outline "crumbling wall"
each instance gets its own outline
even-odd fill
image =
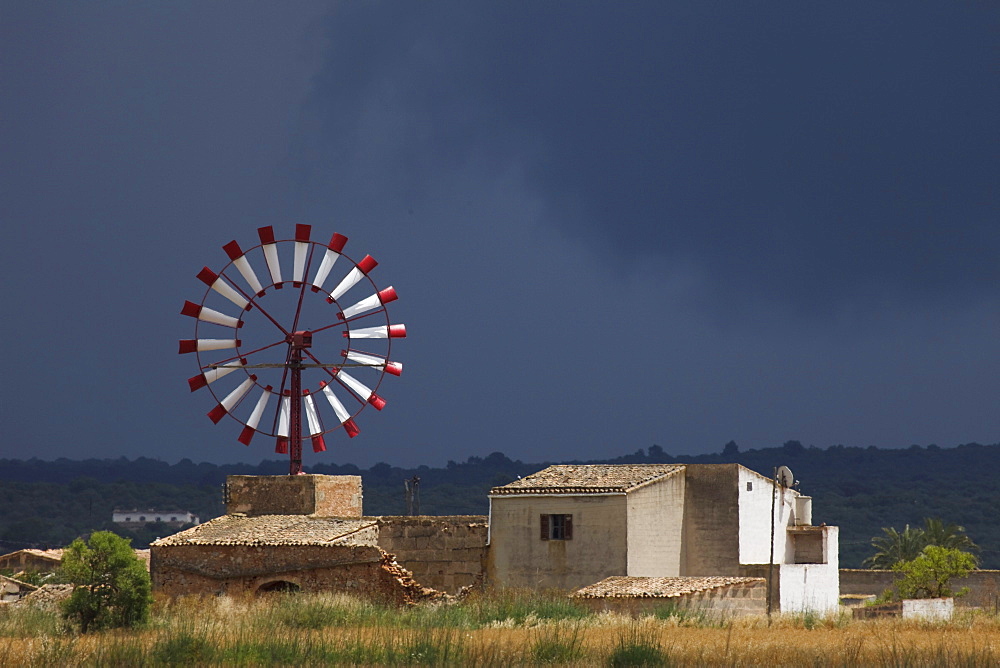
[[[463,587],[478,584],[483,577],[487,548],[488,525],[486,516],[389,516],[378,518],[378,546],[395,555],[398,562],[411,572],[416,580],[422,585],[453,594]]]

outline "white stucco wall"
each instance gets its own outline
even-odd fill
[[[627,576],[663,577],[680,575],[682,538],[685,492],[685,477],[683,469],[672,475],[630,491],[627,495],[627,545],[628,551]]]
[[[822,527],[825,534],[824,545],[824,558],[827,563],[817,564],[781,564],[778,570],[780,598],[780,611],[785,612],[804,612],[809,611],[823,614],[836,612],[839,608],[839,527]]]
[[[739,544],[741,564],[767,564],[770,560],[771,510],[773,489],[771,479],[744,467],[740,466],[738,475],[739,503]],[[793,490],[778,487],[774,500],[775,538],[774,563],[785,563],[793,561],[791,546],[787,540],[785,528],[794,524],[794,500],[798,493]],[[746,489],[749,482],[753,489]]]

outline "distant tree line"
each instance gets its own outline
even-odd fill
[[[775,466],[788,465],[801,483],[798,490],[814,498],[813,521],[840,526],[841,565],[856,568],[873,553],[872,538],[882,535],[884,527],[920,526],[927,517],[937,517],[964,527],[969,538],[982,548],[979,557],[983,568],[1000,568],[1000,525],[995,519],[1000,502],[1000,476],[996,476],[1000,445],[965,444],[949,448],[912,446],[906,449],[834,446],[823,449],[792,440],[778,447],[743,450],[732,440],[719,453],[693,456],[672,454],[660,444],[610,459],[559,463],[739,463],[769,477]],[[287,473],[287,460],[266,460],[257,465],[218,465],[182,460],[175,464],[143,457],[97,460],[0,460],[0,552],[31,546],[60,546],[102,528],[132,538],[136,548],[175,529],[152,525],[136,532],[125,531],[110,522],[113,508],[174,508],[191,511],[205,520],[223,513],[222,487],[227,475],[275,475]],[[525,463],[495,452],[486,457],[473,456],[438,467],[400,468],[381,462],[365,470],[350,464],[321,463],[307,468],[310,473],[363,476],[365,513],[372,515],[406,514],[404,479],[420,476],[421,511],[427,514],[487,514],[489,489],[537,471],[553,462]]]

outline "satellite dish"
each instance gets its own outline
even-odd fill
[[[775,476],[775,482],[783,487],[793,487],[795,483],[795,479],[791,470],[786,466],[781,466],[777,468]]]

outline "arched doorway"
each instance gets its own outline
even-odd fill
[[[266,583],[260,586],[257,591],[258,594],[277,593],[297,593],[301,591],[301,587],[297,584],[293,582],[281,580],[277,580]]]

